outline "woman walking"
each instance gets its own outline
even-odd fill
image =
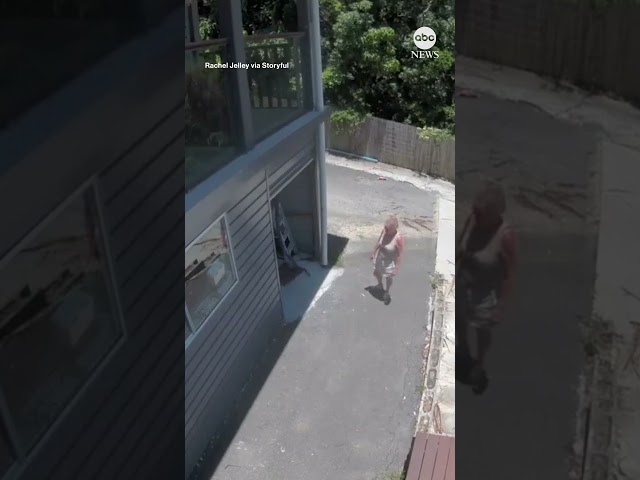
[[[403,259],[404,245],[404,241],[403,237],[398,231],[398,219],[394,216],[390,216],[386,221],[383,229],[370,257],[374,264],[374,270],[373,274],[377,281],[376,289],[384,292],[383,299],[386,306],[391,302],[390,289],[393,283],[393,279],[397,274]],[[386,289],[383,283],[383,276],[386,283]]]
[[[456,377],[462,381],[472,383],[474,392],[480,394],[487,388],[488,382],[484,366],[485,358],[491,344],[493,327],[502,321],[505,302],[511,290],[516,248],[515,233],[503,217],[507,206],[504,192],[498,184],[488,184],[477,196],[473,205],[473,212],[465,224],[456,253]],[[469,331],[475,332],[476,346],[475,356],[471,354],[469,343]]]

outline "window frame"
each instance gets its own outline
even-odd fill
[[[191,241],[185,249],[185,255],[187,250],[213,229],[218,222],[223,221],[225,227],[224,229],[232,268],[235,278],[233,283],[213,309],[202,322],[200,326],[196,329],[193,322],[185,299],[185,318],[190,330],[190,334],[185,341],[185,348],[188,347],[214,315],[227,298],[230,295],[240,282],[240,278],[238,273],[233,246],[232,237],[230,233],[228,218],[226,211],[209,225],[198,235]]]
[[[120,298],[115,269],[103,207],[103,198],[97,176],[92,176],[48,213],[0,259],[0,275],[6,265],[12,261],[24,247],[37,238],[42,232],[59,218],[70,205],[79,200],[87,193],[91,195],[95,210],[95,223],[99,232],[97,238],[103,254],[101,260],[103,272],[113,314],[113,322],[121,329],[115,341],[57,415],[55,419],[37,439],[31,447],[23,446],[28,442],[20,438],[0,383],[0,421],[4,425],[9,442],[9,447],[13,450],[15,459],[1,480],[12,480],[18,478],[26,467],[55,436],[60,427],[69,417],[86,395],[87,391],[93,386],[127,341],[129,336]]]

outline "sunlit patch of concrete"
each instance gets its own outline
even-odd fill
[[[305,313],[313,308],[318,300],[331,288],[336,279],[340,277],[345,271],[341,268],[337,267],[329,268],[325,268],[316,262],[301,260],[297,264],[306,270],[282,289],[282,294],[284,314],[284,318],[286,323],[299,321],[303,317]]]

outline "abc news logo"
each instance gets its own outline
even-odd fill
[[[428,27],[420,27],[413,33],[413,42],[420,50],[411,52],[413,58],[439,58],[439,52],[429,50],[435,45],[437,37],[435,31]]]

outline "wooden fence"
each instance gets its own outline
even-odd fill
[[[590,90],[611,92],[636,104],[640,103],[640,69],[638,65],[640,54],[640,4],[632,0],[611,1],[608,5],[594,6],[594,2],[583,0],[513,0],[505,3],[494,0],[460,0],[457,4],[456,44],[458,52],[464,55],[526,70],[566,81]]]
[[[354,155],[372,157],[380,162],[409,169],[424,174],[455,182],[455,143],[453,139],[440,141],[424,140],[419,137],[417,128],[409,125],[373,117],[369,117],[355,132],[348,134],[337,134],[332,123],[328,122],[326,130],[326,145],[328,149],[339,151]]]

